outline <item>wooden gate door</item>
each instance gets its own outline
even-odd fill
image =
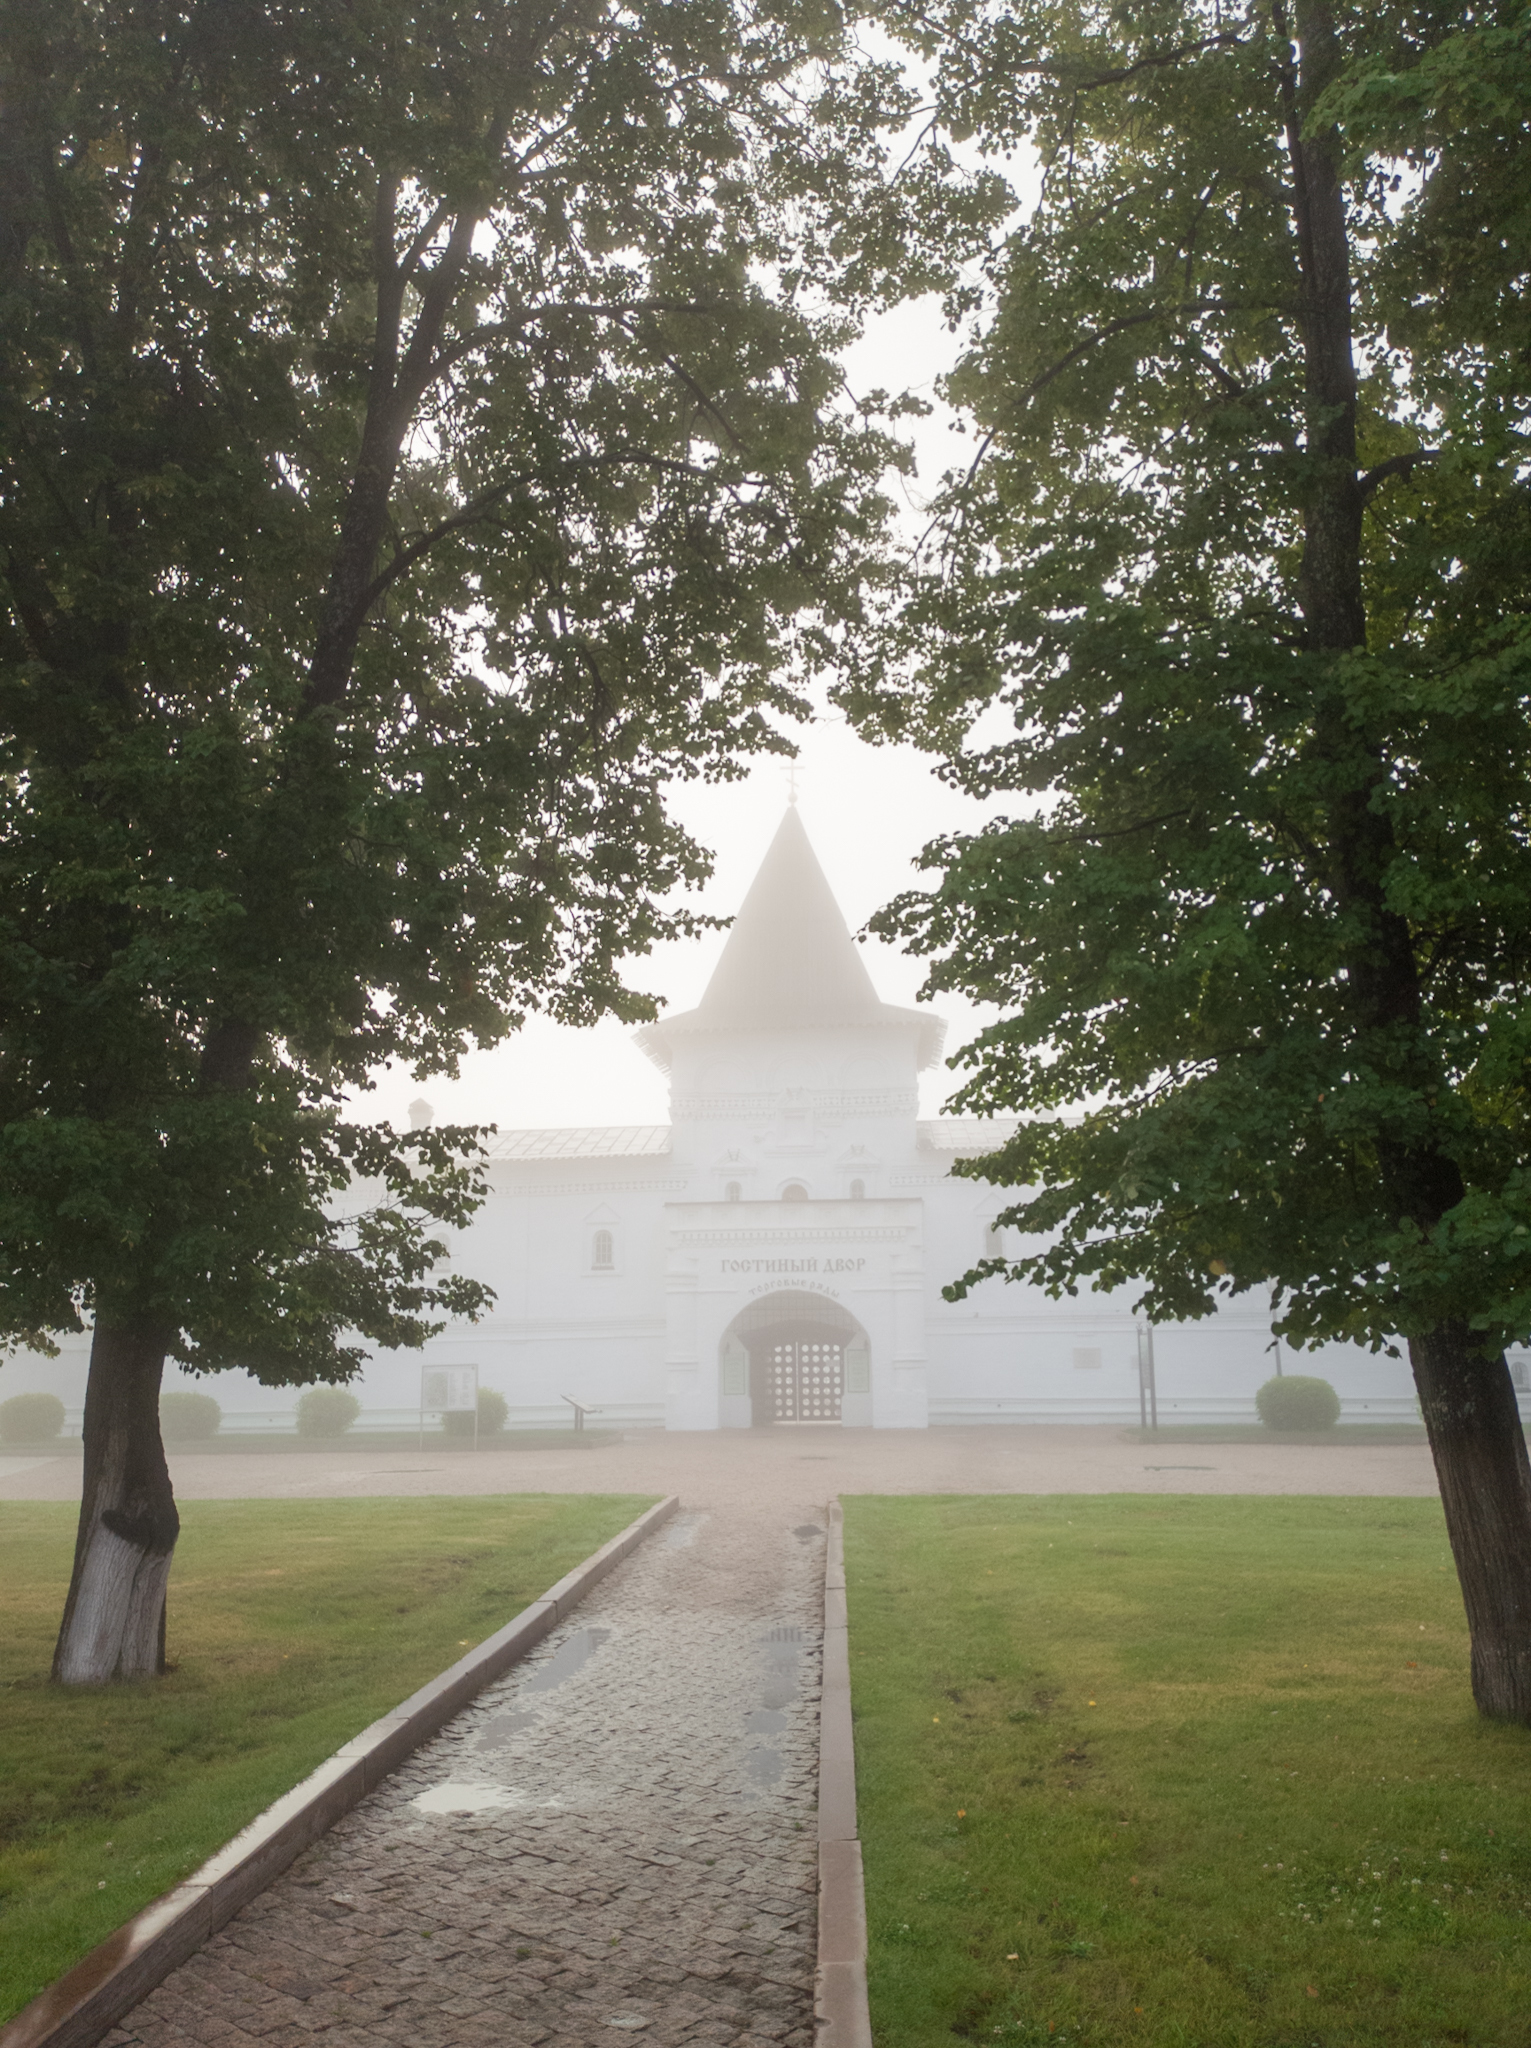
[[[843,1379],[843,1345],[837,1342],[787,1340],[772,1345],[769,1361],[769,1385],[773,1411],[772,1420],[778,1423],[840,1422]]]

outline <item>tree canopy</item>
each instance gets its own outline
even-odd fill
[[[36,1343],[93,1311],[155,1328],[193,1369],[242,1364],[273,1383],[345,1375],[367,1343],[420,1342],[433,1312],[467,1312],[483,1296],[458,1277],[430,1284],[431,1222],[459,1220],[474,1197],[471,1134],[401,1135],[342,1122],[337,1105],[389,1059],[440,1072],[541,1005],[570,1020],[648,1014],[619,963],[689,921],[675,894],[705,874],[706,856],[665,815],[667,781],[731,774],[803,708],[802,677],[857,613],[882,524],[885,435],[844,400],[833,354],[864,308],[924,274],[881,143],[908,103],[891,70],[859,60],[835,15],[816,6],[557,0],[473,9],[439,0],[257,6],[221,0],[11,0],[1,26],[0,240],[7,270],[0,335],[0,1331]],[[385,1191],[364,1219],[339,1195],[361,1175]]]
[[[398,1133],[343,1121],[341,1102],[387,1060],[439,1073],[541,1004],[567,1020],[647,1014],[621,963],[691,921],[674,894],[706,873],[706,856],[667,816],[668,781],[733,774],[801,709],[804,674],[858,619],[881,536],[889,443],[875,412],[846,401],[834,355],[865,307],[943,273],[945,228],[923,252],[915,226],[932,201],[948,226],[983,214],[983,192],[948,203],[938,155],[900,181],[884,174],[884,135],[910,97],[815,0],[497,0],[0,0],[0,924],[0,1338],[35,1343],[93,1320],[80,1532],[54,1675],[87,1684],[163,1669],[165,1593],[179,1522],[157,1425],[165,1358],[203,1372],[240,1364],[271,1385],[349,1377],[370,1345],[416,1344],[486,1293],[438,1264],[437,1223],[462,1221],[478,1197],[474,1132]]]
[[[950,778],[986,800],[1024,796],[1025,810],[929,850],[938,888],[903,899],[882,925],[935,957],[930,981],[1003,1006],[1008,1014],[967,1049],[963,1109],[1037,1111],[992,1166],[1037,1191],[1012,1220],[1050,1236],[1021,1266],[1053,1286],[1138,1279],[1154,1316],[1203,1314],[1219,1293],[1273,1285],[1289,1337],[1377,1343],[1458,1314],[1498,1344],[1531,1331],[1531,1187],[1524,1168],[1531,924],[1527,434],[1525,124],[1531,57],[1524,29],[1439,9],[1311,11],[1302,67],[1281,9],[1174,6],[1143,9],[960,7],[936,15],[947,116],[997,147],[1032,140],[1046,164],[1042,203],[992,259],[992,311],[949,385],[984,440],[971,474],[948,482],[896,630],[917,685],[851,697],[864,719],[944,751]],[[1325,443],[1344,404],[1314,388],[1323,317],[1304,269],[1301,136],[1330,134],[1353,276],[1337,281],[1354,336],[1353,460]],[[1418,997],[1362,984],[1380,943],[1413,961]],[[1356,616],[1327,570],[1352,526],[1356,537]],[[1451,1162],[1463,1186],[1401,1185],[1429,1154]],[[991,743],[995,704],[1014,728]]]
[[[993,251],[986,306],[948,387],[980,438],[970,472],[947,480],[881,656],[893,684],[865,672],[845,694],[865,728],[916,736],[993,812],[987,828],[926,850],[937,886],[891,906],[879,928],[932,956],[930,982],[1000,1006],[1005,1016],[965,1051],[961,1109],[1027,1112],[1015,1138],[967,1170],[1017,1190],[1001,1218],[1033,1236],[1021,1258],[986,1261],[952,1291],[995,1271],[1061,1290],[1132,1283],[1151,1317],[1201,1317],[1229,1294],[1269,1289],[1280,1334],[1295,1342],[1408,1343],[1473,1629],[1474,1689],[1485,1712],[1531,1721],[1531,1472],[1501,1347],[1531,1333],[1531,719],[1531,360],[1526,350],[1531,33],[1523,7],[1157,0],[1144,8],[1016,0],[892,1],[889,13],[937,66],[940,116],[993,152],[1034,146],[1045,169],[1040,204]]]

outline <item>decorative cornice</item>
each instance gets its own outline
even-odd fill
[[[906,1239],[914,1225],[829,1226],[793,1228],[759,1228],[728,1229],[722,1226],[690,1228],[672,1227],[671,1236],[676,1246],[696,1244],[721,1245],[754,1245],[777,1243],[900,1241]]]
[[[550,1178],[546,1182],[519,1183],[493,1190],[495,1194],[506,1197],[582,1196],[615,1192],[671,1195],[682,1193],[693,1184],[687,1178],[658,1180],[632,1179],[568,1182]]]
[[[805,1110],[822,1117],[873,1116],[916,1116],[919,1096],[915,1090],[847,1091],[794,1089],[712,1096],[695,1094],[672,1099],[672,1116],[675,1121],[714,1121],[778,1117],[784,1109]]]
[[[437,1347],[450,1343],[470,1351],[475,1343],[563,1340],[582,1340],[594,1337],[621,1339],[645,1339],[663,1336],[665,1324],[664,1316],[629,1314],[624,1316],[565,1318],[503,1317],[487,1319],[465,1332],[444,1334],[433,1341]],[[656,1274],[654,1292],[663,1292],[658,1283],[662,1277]]]

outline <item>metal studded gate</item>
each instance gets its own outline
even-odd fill
[[[771,1345],[768,1363],[768,1383],[773,1411],[773,1422],[840,1422],[844,1367],[844,1346],[838,1342],[785,1340]]]

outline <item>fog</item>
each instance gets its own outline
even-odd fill
[[[800,808],[825,870],[853,932],[899,891],[920,881],[912,864],[925,842],[947,831],[976,828],[988,810],[937,782],[932,760],[911,747],[870,746],[829,709],[821,694],[815,722],[790,729],[798,749],[795,778]],[[435,1077],[423,1089],[439,1121],[535,1126],[664,1123],[669,1117],[665,1079],[632,1047],[626,1026],[609,1021],[589,1030],[573,1030],[534,1016],[520,1033],[493,1050],[469,1053],[456,1083]],[[929,495],[945,469],[971,460],[972,447],[937,396],[936,380],[955,358],[959,341],[945,328],[937,301],[928,299],[880,317],[845,360],[850,389],[908,388],[932,404],[932,416],[904,424],[915,454],[916,476],[889,480],[904,509],[900,525],[906,538],[918,532]],[[681,784],[671,787],[672,812],[716,858],[713,880],[689,901],[699,910],[729,918],[737,908],[789,800],[789,765],[774,757],[756,763],[746,782],[718,787]],[[699,941],[668,945],[629,965],[629,981],[681,1011],[699,1000],[723,947],[721,931]],[[924,973],[921,964],[887,945],[866,941],[866,963],[885,1002],[913,1004]],[[375,1091],[354,1104],[353,1114],[404,1124],[423,1087],[401,1068],[378,1074]],[[936,1007],[949,1020],[948,1051],[971,1036],[990,1012],[945,996]],[[940,1068],[921,1077],[921,1115],[935,1116],[958,1081]]]

